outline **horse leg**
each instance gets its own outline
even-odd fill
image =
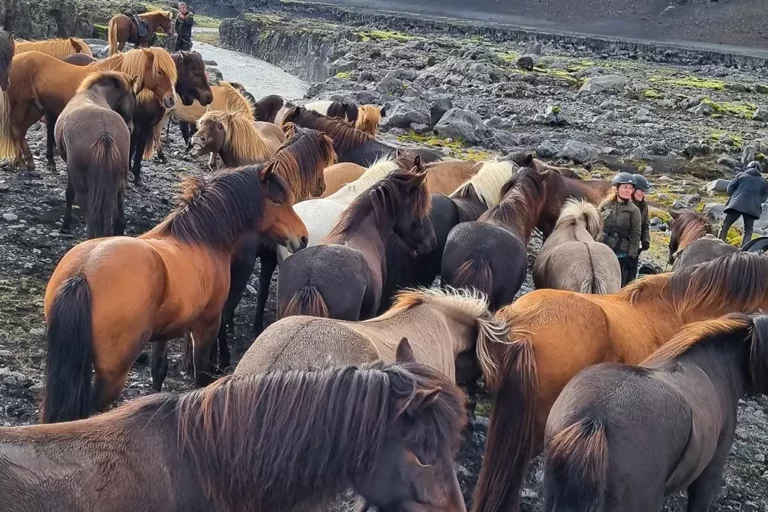
[[[60,232],[67,232],[70,230],[72,218],[72,208],[73,202],[75,198],[75,190],[73,185],[71,179],[68,178],[66,193],[66,203],[65,212]]]
[[[114,230],[114,236],[120,236],[124,235],[125,230],[126,226],[126,221],[124,209],[124,191],[122,188],[118,194],[118,200],[117,205],[118,211],[117,215],[115,219]]]
[[[253,326],[253,331],[256,336],[260,335],[263,331],[264,327],[264,314],[269,295],[271,280],[277,265],[277,254],[275,250],[262,251],[260,261],[259,286],[257,300],[256,311]]]
[[[46,159],[47,159],[46,166],[52,170],[56,170],[56,164],[54,158],[55,130],[55,126],[58,116],[51,113],[46,113],[47,123],[47,136]]]
[[[707,466],[697,479],[692,482],[687,489],[688,495],[688,512],[705,512],[709,511],[718,495],[721,486],[725,464],[732,441],[732,436],[729,442],[721,441],[714,456]]]
[[[143,155],[148,139],[148,135],[143,127],[138,128],[136,136],[136,143],[132,171],[134,178],[134,184],[137,188],[143,186],[141,178],[141,170]]]
[[[21,139],[21,146],[22,150],[23,158],[26,164],[26,166],[29,171],[34,171],[35,169],[34,157],[29,147],[28,142],[25,135]]]
[[[152,342],[151,363],[152,385],[154,390],[157,392],[161,391],[163,383],[167,375],[169,366],[168,361],[168,355],[167,342]]]
[[[190,124],[184,121],[179,120],[179,124],[180,130],[186,146],[188,145],[192,134],[191,131]]]
[[[219,330],[221,319],[220,311],[218,311],[217,316],[213,319],[204,320],[199,322],[191,329],[191,333],[193,345],[193,352],[195,383],[197,387],[202,387],[208,384],[212,379],[213,373],[210,362],[210,354],[216,340],[216,336]]]
[[[251,239],[246,239],[245,242],[233,257],[230,266],[230,286],[228,296],[222,314],[222,324],[219,331],[218,342],[219,355],[218,362],[220,369],[224,370],[230,366],[230,353],[227,341],[227,328],[233,328],[235,311],[240,302],[254,268],[256,259],[258,255],[258,245],[254,244]]]

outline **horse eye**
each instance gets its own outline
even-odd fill
[[[219,130],[223,130],[224,128],[222,123],[218,123],[217,126],[217,127]]]

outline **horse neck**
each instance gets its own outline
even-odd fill
[[[505,218],[499,214],[505,207],[509,207],[517,199],[515,198],[504,200],[497,206],[497,210],[490,210],[487,220],[503,228],[511,233],[527,246],[538,219],[541,210],[541,206],[535,207],[528,204],[528,208],[535,208],[535,211],[526,211],[526,215],[522,216],[516,215],[511,218]]]
[[[364,253],[368,257],[374,257],[380,260],[382,266],[385,266],[386,252],[392,230],[392,221],[386,219],[386,225],[383,225],[376,217],[376,213],[372,210],[361,220],[342,232],[332,237],[326,238],[326,243],[341,245],[357,249]]]
[[[236,168],[245,165],[249,164],[254,163],[238,157],[234,153],[231,147],[226,144],[224,144],[218,153],[221,158],[225,168]]]

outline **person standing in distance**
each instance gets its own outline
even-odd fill
[[[192,28],[194,24],[193,14],[188,9],[186,3],[182,2],[178,4],[178,14],[175,24],[176,38],[175,51],[190,51],[192,47]]]
[[[753,161],[748,164],[746,171],[738,174],[734,180],[726,187],[729,198],[724,211],[726,215],[718,238],[725,241],[729,230],[733,223],[741,216],[744,222],[744,234],[742,242],[743,248],[752,238],[754,222],[759,219],[762,213],[762,205],[768,198],[768,183],[761,175],[759,162]]]
[[[619,172],[612,181],[613,190],[600,206],[600,210],[604,220],[603,232],[599,240],[613,250],[617,257],[621,268],[622,286],[624,286],[636,278],[639,251],[641,242],[642,222],[640,211],[633,201],[633,194],[635,190],[635,183],[631,174],[626,172]]]

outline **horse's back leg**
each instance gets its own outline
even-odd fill
[[[732,434],[730,442],[721,441],[716,451],[714,456],[708,465],[699,476],[687,489],[688,495],[688,512],[708,512],[712,506],[719,493],[721,487],[725,465],[732,443]]]
[[[141,170],[143,155],[150,133],[143,127],[139,127],[137,131],[136,136],[136,144],[134,150],[132,171],[134,178],[134,186],[142,186],[141,174]]]
[[[71,226],[72,216],[72,210],[73,202],[75,198],[75,191],[74,187],[70,178],[68,178],[66,193],[66,204],[64,216],[61,228],[61,231],[69,231]]]
[[[219,331],[218,342],[219,355],[218,365],[222,371],[230,366],[230,352],[227,341],[227,328],[233,328],[235,311],[240,302],[254,268],[259,249],[247,240],[232,259],[230,266],[230,284],[229,293],[222,314],[221,327]]]
[[[192,327],[191,332],[193,347],[193,353],[195,380],[195,385],[201,387],[207,385],[212,379],[214,373],[210,359],[211,351],[215,344],[221,321],[221,312],[217,311],[215,318],[201,319],[196,325]]]
[[[152,384],[153,388],[156,392],[160,392],[162,389],[162,385],[167,375],[169,366],[168,361],[168,355],[167,342],[163,341],[164,342],[153,342],[151,349],[151,366]]]
[[[56,166],[54,158],[55,130],[55,126],[58,116],[51,113],[46,113],[47,123],[47,144],[46,151],[47,167],[51,168],[55,170]]]
[[[253,327],[253,331],[256,336],[260,335],[264,328],[264,317],[266,305],[269,296],[270,286],[274,272],[277,266],[277,255],[276,251],[271,248],[262,252],[260,260],[259,285],[256,310]]]

